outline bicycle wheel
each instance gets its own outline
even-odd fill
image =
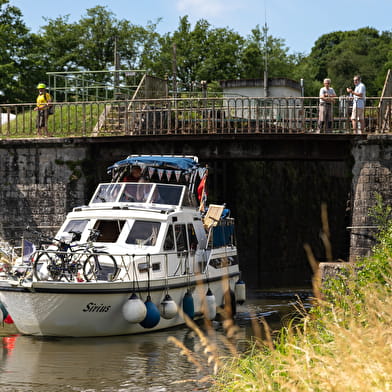
[[[83,274],[86,281],[95,281],[99,280],[112,281],[116,278],[118,271],[118,267],[116,261],[113,256],[103,252],[101,253],[95,253],[90,255],[86,260],[83,266]]]
[[[35,277],[38,281],[45,280],[60,280],[62,274],[61,261],[55,253],[42,252],[38,254],[38,255],[34,261],[33,266],[33,272]]]

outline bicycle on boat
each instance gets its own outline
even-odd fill
[[[62,281],[60,280],[71,281],[113,280],[116,278],[118,271],[117,263],[114,257],[105,252],[100,251],[99,248],[94,246],[93,242],[97,239],[100,234],[98,230],[92,230],[87,243],[83,244],[78,243],[81,236],[80,232],[69,231],[70,237],[58,239],[44,236],[40,233],[34,232],[40,237],[39,244],[46,244],[51,243],[49,247],[39,249],[34,257],[33,268],[34,277],[39,281],[48,280]]]

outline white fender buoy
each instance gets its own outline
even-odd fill
[[[138,323],[145,319],[147,313],[147,309],[145,305],[141,299],[134,293],[132,293],[128,300],[123,304],[122,311],[123,316],[128,322],[133,323]]]
[[[158,308],[151,300],[151,298],[148,294],[146,302],[144,303],[147,310],[147,313],[145,317],[139,324],[145,328],[152,328],[156,326],[159,323],[160,319],[160,313]]]
[[[40,267],[38,271],[37,272],[37,277],[40,281],[44,281],[49,280],[50,276],[50,274],[47,268],[47,264],[45,263],[43,263]]]
[[[216,299],[210,288],[208,288],[206,295],[205,309],[204,314],[205,312],[205,318],[209,320],[213,320],[216,316]]]
[[[191,293],[188,289],[183,298],[183,312],[191,319],[195,318],[194,317],[195,312],[194,311],[194,301]]]
[[[175,302],[171,297],[169,294],[166,294],[163,300],[160,305],[160,312],[161,316],[165,319],[170,319],[176,316],[178,312],[178,308],[176,303]]]
[[[246,298],[246,287],[245,282],[240,279],[239,278],[235,285],[235,296],[237,300],[237,303],[241,305],[245,302]]]

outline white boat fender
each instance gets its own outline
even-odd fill
[[[171,319],[176,316],[178,312],[178,308],[176,303],[175,302],[169,294],[166,294],[163,300],[160,305],[160,312],[161,316],[165,319]]]
[[[245,302],[246,298],[246,287],[245,282],[240,279],[239,278],[235,285],[235,296],[237,300],[237,303],[241,305]]]
[[[205,315],[206,319],[211,320],[215,319],[216,315],[216,299],[210,288],[209,287],[206,294],[205,311]]]
[[[128,300],[123,304],[122,311],[123,316],[128,322],[133,323],[138,323],[145,319],[147,313],[147,309],[145,305],[141,299],[135,294],[137,293],[132,293]]]
[[[43,264],[36,273],[37,273],[37,278],[42,281],[50,280],[48,279],[51,277],[50,273],[47,268],[47,265],[45,264]]]
[[[194,309],[194,301],[191,293],[188,289],[183,298],[183,312],[191,319],[193,319],[195,314]]]
[[[147,310],[147,313],[143,321],[139,322],[141,323],[139,324],[145,328],[152,328],[156,326],[159,322],[160,320],[160,313],[158,308],[151,300],[150,294],[149,296],[148,294],[146,302],[144,303]]]

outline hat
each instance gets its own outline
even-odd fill
[[[40,83],[37,85],[37,89],[46,89],[46,85],[44,83]]]

